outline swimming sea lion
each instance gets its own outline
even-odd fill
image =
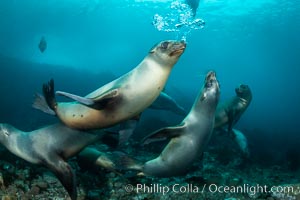
[[[202,153],[211,136],[214,126],[215,112],[218,102],[220,92],[219,85],[214,72],[209,72],[206,76],[204,84],[189,113],[182,122],[182,123],[176,126],[164,128],[160,129],[144,139],[144,143],[146,144],[153,141],[171,138],[170,141],[158,157],[143,164],[137,163],[130,159],[123,156],[123,163],[126,164],[125,169],[131,169],[140,171],[139,175],[144,175],[162,177],[167,177],[180,175],[186,172],[196,158],[198,156]]]
[[[241,131],[232,128],[237,123],[241,116],[243,114],[250,104],[252,99],[252,93],[248,85],[242,84],[235,89],[236,95],[236,96],[227,101],[218,105],[217,110],[215,116],[215,130],[218,131],[218,129],[224,129],[227,125],[227,129],[225,130],[230,136],[238,145],[245,157],[249,157],[250,153],[249,152],[247,140],[245,136]]]
[[[47,46],[47,43],[45,37],[43,36],[40,40],[39,45],[38,46],[41,53],[42,53],[46,50]]]
[[[163,110],[167,110],[172,112],[176,114],[185,116],[187,113],[187,111],[174,100],[176,99],[174,99],[166,93],[162,91],[155,101],[151,104],[149,108],[152,109]]]
[[[99,134],[94,134],[72,129],[62,124],[58,124],[52,125],[29,132],[24,132],[8,124],[0,124],[0,143],[4,145],[10,152],[23,159],[33,164],[40,164],[45,166],[51,170],[55,174],[67,191],[71,198],[73,200],[77,198],[75,175],[70,165],[65,161],[69,158],[75,155],[88,145],[100,139],[103,135]]]
[[[185,3],[189,5],[193,12],[193,16],[195,16],[197,11],[198,5],[199,7],[199,1],[201,0],[185,0]]]
[[[249,157],[250,154],[248,144],[247,138],[245,136],[242,132],[236,129],[232,129],[232,131],[231,135],[234,141],[238,144],[239,148],[242,152],[245,157]]]
[[[227,125],[228,127],[228,132],[230,132],[241,116],[248,107],[251,102],[252,98],[252,94],[250,89],[248,85],[242,84],[235,89],[236,95],[237,96],[235,96],[229,100],[223,103],[218,105],[215,116],[215,129],[221,128]]]
[[[95,148],[91,147],[87,147],[84,149],[79,153],[77,158],[78,164],[79,165],[81,169],[88,169],[86,170],[96,169],[100,167],[114,172],[118,174],[120,174],[120,173],[116,171],[116,168],[113,156],[113,154],[111,154],[103,152],[100,151]]]
[[[47,106],[45,106],[45,101],[39,97],[33,106],[45,112],[54,114],[49,111],[49,107],[53,110],[59,119],[69,127],[79,129],[92,129],[109,127],[138,115],[146,108],[151,105],[158,96],[164,87],[172,68],[185,50],[186,44],[182,41],[163,41],[151,49],[149,53],[139,65],[130,72],[111,82],[105,85],[84,97],[82,97],[64,92],[56,92],[56,94],[69,97],[77,102],[56,102],[54,92],[54,84],[53,80],[43,86],[43,91]]]

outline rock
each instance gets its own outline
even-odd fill
[[[4,181],[2,173],[0,171],[0,189],[3,190],[5,189]]]
[[[92,190],[88,192],[87,198],[90,200],[100,200],[101,198],[100,199],[101,195],[101,192],[98,190]]]
[[[11,174],[14,174],[15,172],[15,168],[12,164],[8,163],[6,163],[2,166],[3,170],[4,170]]]
[[[8,195],[4,195],[6,196],[2,196],[1,200],[12,200],[12,198]]]
[[[33,196],[35,196],[39,194],[40,192],[40,188],[36,186],[33,186],[28,193],[28,195]]]
[[[41,189],[47,189],[48,187],[48,183],[44,181],[40,181],[36,183],[36,186],[40,188]]]
[[[277,186],[277,192],[273,192],[271,196],[277,200],[277,199],[284,200],[289,199],[300,200],[300,184],[289,184],[285,185]]]
[[[114,187],[119,188],[121,188],[123,184],[120,182],[115,182],[114,185]]]
[[[112,178],[116,177],[116,174],[112,172],[110,172],[107,176],[108,178]]]

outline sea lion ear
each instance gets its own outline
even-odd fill
[[[149,54],[151,54],[155,53],[156,48],[155,47],[153,48],[149,51]]]
[[[157,43],[150,49],[149,53],[152,54],[156,51],[156,47],[157,47],[159,43]]]

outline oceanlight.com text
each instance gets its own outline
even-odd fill
[[[160,193],[164,195],[168,193],[202,193],[206,192],[215,193],[224,193],[228,194],[233,193],[231,194],[238,193],[245,193],[253,195],[257,193],[284,193],[288,194],[289,193],[300,192],[300,188],[294,188],[291,186],[276,186],[258,185],[260,184],[253,185],[245,184],[234,186],[221,185],[213,184],[205,184],[201,186],[192,184],[183,185],[177,184],[172,185],[152,184],[146,185],[148,184],[137,184],[135,185],[127,184],[124,188],[126,192],[131,193],[131,192],[142,193]]]

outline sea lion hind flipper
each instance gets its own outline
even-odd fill
[[[114,90],[109,90],[109,91],[102,94],[96,97],[90,98],[83,97],[73,94],[61,91],[57,91],[56,94],[62,96],[72,99],[82,104],[92,108],[101,110],[102,109],[115,97],[119,94],[118,89],[112,89]]]
[[[119,139],[119,146],[126,144],[131,136],[134,132],[137,126],[138,122],[139,121],[135,119],[137,118],[134,118],[130,119],[121,123],[120,122]]]
[[[51,115],[55,115],[55,113],[48,105],[46,101],[45,97],[38,93],[36,93],[35,96],[32,106],[34,108]]]
[[[77,195],[76,180],[75,175],[70,165],[62,159],[58,158],[57,162],[46,164],[52,171],[60,181],[68,193],[71,199],[71,200],[75,200],[77,199]]]
[[[57,104],[55,97],[54,88],[54,81],[52,78],[48,83],[44,84],[43,85],[43,89],[42,87],[44,97],[46,102],[49,107],[50,108],[54,111]]]
[[[143,137],[142,143],[143,145],[148,144],[154,142],[166,140],[166,139],[179,136],[182,132],[182,129],[186,128],[186,124],[184,123],[181,124],[177,126],[171,127],[169,127],[163,128],[156,131],[150,134],[144,138]]]

